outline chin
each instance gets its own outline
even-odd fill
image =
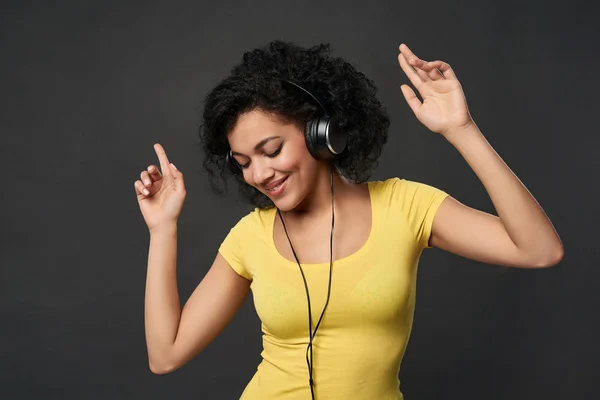
[[[299,202],[294,199],[292,195],[287,195],[277,199],[271,199],[271,200],[276,208],[277,208],[283,212],[287,212],[292,210],[296,208]]]
[[[271,198],[271,200],[276,207],[283,212],[287,212],[292,211],[298,208],[302,203],[303,198],[296,193],[289,193],[289,192],[278,198]]]
[[[296,200],[295,192],[291,186],[290,188],[290,179],[286,179],[286,181],[282,184],[284,185],[279,192],[275,193],[270,193],[263,189],[259,189],[262,193],[270,199],[274,206],[283,211],[289,211],[296,207],[298,203]]]

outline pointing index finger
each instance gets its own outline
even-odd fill
[[[169,165],[170,163],[168,159],[165,151],[163,147],[158,143],[157,142],[154,146],[155,151],[159,160],[161,167],[161,171],[163,175],[166,175],[170,174],[170,169]]]

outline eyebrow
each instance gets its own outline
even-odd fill
[[[259,142],[254,146],[254,150],[257,151],[261,148],[267,143],[272,140],[280,138],[280,136],[272,136],[264,139]],[[242,155],[244,154],[233,151],[232,150],[232,154],[235,155],[239,155],[244,156]]]

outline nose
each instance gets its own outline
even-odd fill
[[[269,160],[265,159],[258,159],[252,161],[251,166],[251,171],[253,182],[257,185],[261,185],[271,180],[274,175],[274,169],[270,165]]]

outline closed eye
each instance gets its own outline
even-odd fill
[[[276,157],[281,151],[283,147],[283,142],[274,152],[270,153],[265,153],[265,156],[272,158]],[[250,163],[250,162],[247,163],[241,166],[241,168],[245,169],[249,167]]]
[[[281,151],[283,146],[283,142],[275,151],[269,154],[266,154],[267,157],[273,158],[278,155]]]

